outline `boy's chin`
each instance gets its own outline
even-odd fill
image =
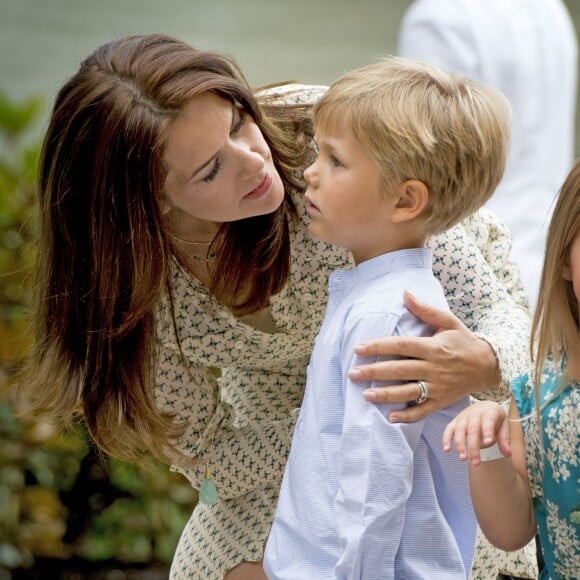
[[[316,227],[311,224],[310,224],[308,228],[310,236],[314,239],[318,241],[329,243],[333,242],[319,232]]]
[[[311,227],[309,227],[309,233],[312,239],[317,241],[329,244],[338,248],[342,248],[350,251],[349,249],[335,240],[327,236],[321,235],[319,232],[313,231]]]

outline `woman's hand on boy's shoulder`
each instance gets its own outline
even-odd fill
[[[427,399],[423,402],[393,413],[388,417],[391,422],[413,422],[454,403],[469,394],[497,386],[500,381],[499,367],[493,350],[487,342],[474,334],[456,317],[450,312],[437,309],[419,301],[410,294],[405,293],[405,302],[410,311],[433,328],[435,333],[432,337],[415,337],[395,336],[376,339],[357,346],[356,353],[365,356],[384,356],[397,358],[351,369],[348,377],[355,381],[396,381],[400,384],[366,390],[363,395],[367,401],[382,403],[393,403],[415,402],[421,393],[421,388],[416,381],[421,381],[427,391]]]

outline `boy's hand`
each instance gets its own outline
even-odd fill
[[[506,457],[511,455],[510,437],[509,426],[506,412],[499,404],[490,401],[476,402],[465,409],[448,424],[442,438],[444,451],[450,451],[453,443],[461,460],[465,460],[469,457],[473,466],[481,464],[480,449],[489,447],[497,442],[501,452]]]

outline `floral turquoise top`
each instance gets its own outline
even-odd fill
[[[578,415],[580,404],[579,381],[568,384],[554,396],[558,388],[565,379],[563,371],[564,361],[558,362],[548,359],[543,368],[540,387],[541,427],[543,450],[541,448],[535,408],[535,396],[532,371],[515,380],[512,386],[523,428],[526,444],[526,459],[535,514],[545,566],[539,578],[562,579],[578,578],[580,573],[580,539],[579,535],[580,513],[580,467],[580,439]]]

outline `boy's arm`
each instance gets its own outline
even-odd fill
[[[338,491],[334,504],[338,535],[342,553],[335,570],[336,578],[348,578],[375,579],[394,578],[394,565],[404,526],[407,501],[412,490],[414,462],[414,450],[422,433],[424,421],[408,424],[390,424],[385,416],[392,410],[401,408],[405,405],[376,405],[363,400],[362,391],[373,386],[372,382],[355,383],[347,379],[346,372],[352,363],[362,364],[370,360],[359,357],[353,361],[352,348],[356,342],[374,336],[385,336],[393,333],[397,323],[397,317],[374,313],[366,316],[351,329],[346,331],[342,351],[344,402],[343,430],[338,455]]]
[[[469,461],[469,472],[471,493],[475,512],[482,531],[491,543],[502,550],[511,551],[525,546],[534,536],[537,530],[531,497],[525,458],[525,443],[521,424],[515,402],[512,396],[507,420],[504,411],[499,405],[489,402],[476,403],[461,413],[448,427],[444,435],[445,448],[449,450],[452,436],[461,459]],[[480,449],[482,442],[487,446],[497,442],[504,456],[497,459],[480,460]]]

